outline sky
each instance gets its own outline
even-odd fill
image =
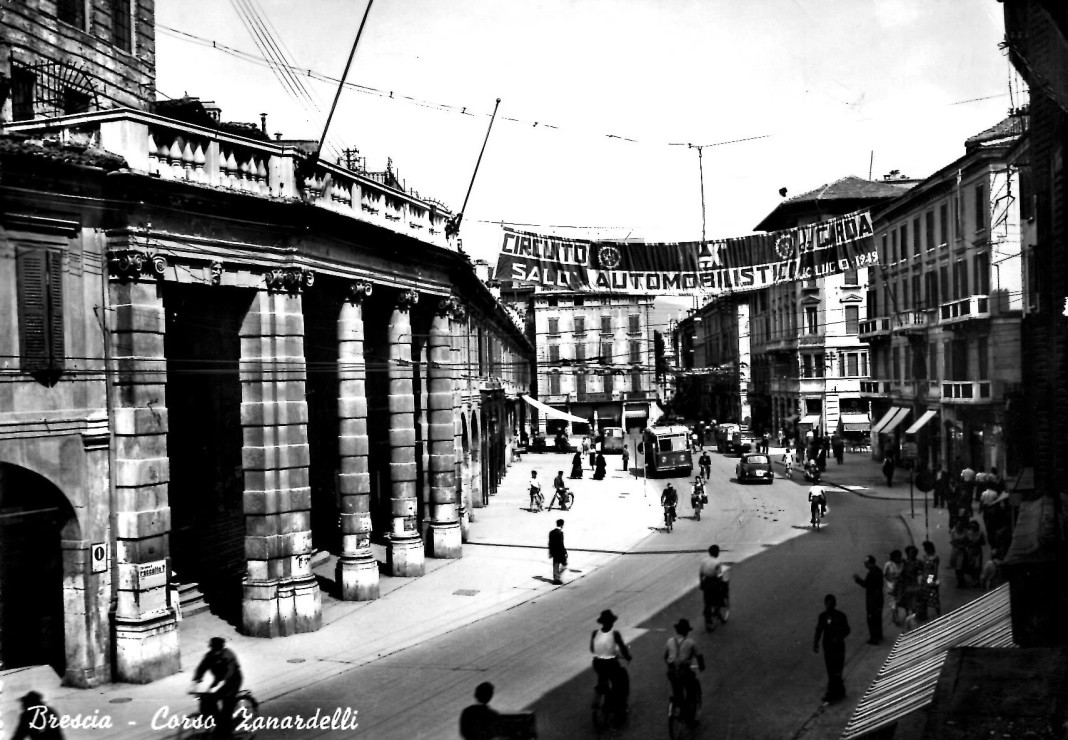
[[[1004,33],[1002,6],[994,0],[401,0],[373,2],[347,81],[361,87],[343,89],[323,157],[355,146],[370,170],[384,170],[388,157],[406,186],[460,211],[498,97],[501,101],[460,229],[465,251],[495,266],[501,243],[501,222],[535,232],[583,238],[642,238],[648,241],[696,241],[702,237],[702,202],[697,150],[686,145],[702,145],[707,238],[745,235],[781,201],[780,187],[796,195],[849,175],[878,179],[892,170],[921,179],[962,155],[964,139],[998,122],[1021,100],[1017,80],[998,44]],[[364,13],[365,0],[157,0],[157,87],[161,98],[191,95],[220,104],[224,120],[257,122],[265,111],[269,130],[291,138],[319,139],[337,86],[315,77],[340,78]],[[265,63],[247,19],[258,14],[278,50],[303,71],[284,85]]]

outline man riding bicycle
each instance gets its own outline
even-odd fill
[[[194,674],[193,693],[207,671],[212,674],[213,682],[206,692],[200,692],[201,714],[206,717],[214,717],[216,722],[216,737],[230,737],[232,720],[236,704],[237,695],[241,687],[243,677],[235,654],[225,646],[225,640],[220,637],[213,637],[209,642],[209,650],[198,666]]]
[[[612,707],[618,712],[617,717],[621,718],[626,714],[629,694],[629,676],[625,667],[618,661],[621,657],[629,662],[631,655],[619,632],[613,629],[617,618],[612,611],[605,609],[596,621],[602,626],[592,632],[590,640],[590,650],[593,655],[593,668],[598,680],[596,690],[599,695],[612,702]]]
[[[703,615],[707,627],[711,629],[713,614],[723,622],[726,622],[723,611],[729,599],[729,568],[719,560],[720,548],[716,545],[711,545],[708,550],[708,555],[702,562],[699,569],[699,585],[702,591],[704,604]]]
[[[678,501],[678,494],[670,482],[662,493],[661,500],[661,504],[665,510],[665,521],[667,521],[669,516],[672,522],[677,518],[676,513],[676,508]]]
[[[826,495],[824,487],[818,483],[809,489],[808,498],[810,504],[811,518],[811,522],[814,526],[819,518],[826,516]]]
[[[699,670],[703,671],[705,667],[704,658],[693,639],[688,636],[692,629],[687,619],[681,618],[674,626],[676,635],[668,639],[665,648],[664,659],[668,669],[668,678],[672,688],[672,694],[675,704],[679,708],[682,721],[693,722],[694,712],[700,699],[700,684],[692,667],[695,661]]]

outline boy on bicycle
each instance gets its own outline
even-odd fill
[[[687,619],[681,618],[674,626],[676,635],[668,639],[665,648],[664,659],[668,669],[668,678],[672,688],[672,695],[684,722],[693,722],[694,713],[700,698],[700,684],[692,667],[695,661],[699,670],[703,671],[705,667],[704,658],[693,639],[688,636],[692,629]]]
[[[712,625],[713,612],[725,623],[722,610],[729,598],[729,582],[728,567],[719,561],[720,549],[717,545],[711,545],[708,551],[708,556],[702,561],[699,571],[699,585],[702,591],[704,603],[703,614],[706,626]]]

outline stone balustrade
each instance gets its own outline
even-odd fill
[[[180,181],[268,198],[303,201],[452,251],[458,247],[445,237],[445,224],[452,214],[442,204],[396,188],[368,173],[356,172],[320,160],[312,169],[301,169],[305,153],[287,142],[252,139],[227,131],[208,128],[140,111],[121,109],[15,123],[6,127],[8,131],[100,148],[124,158],[130,169],[163,179]]]

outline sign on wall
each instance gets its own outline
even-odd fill
[[[110,563],[109,550],[109,543],[104,542],[93,543],[90,548],[91,573],[102,573],[107,571]]]
[[[572,290],[658,294],[720,293],[753,290],[796,280],[810,280],[879,263],[869,211],[860,211],[835,219],[792,229],[731,239],[715,239],[704,242],[648,243],[576,240],[506,229],[494,279]]]

